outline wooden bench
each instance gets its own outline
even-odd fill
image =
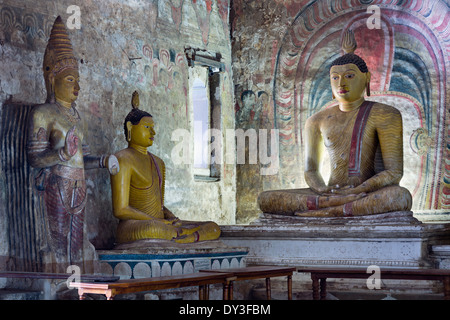
[[[311,273],[313,296],[313,300],[325,299],[327,294],[326,289],[326,278],[346,278],[367,279],[373,274],[367,272],[367,269],[361,269],[319,268],[298,268],[296,272],[307,273]],[[410,280],[433,280],[442,281],[444,288],[444,300],[450,300],[450,269],[386,269],[380,268],[380,273],[379,275],[381,280],[387,279]]]
[[[199,300],[205,300],[209,299],[209,284],[223,283],[223,299],[227,301],[229,294],[229,289],[231,281],[235,280],[234,274],[228,273],[213,273],[199,272],[196,273],[172,276],[168,276],[148,278],[121,280],[110,283],[97,283],[71,282],[69,287],[77,288],[80,300],[85,299],[85,294],[102,294],[106,296],[107,300],[111,300],[118,294],[134,293],[139,292],[156,290],[177,288],[195,286],[199,286]]]
[[[56,273],[34,272],[26,272],[7,271],[3,272],[0,272],[0,278],[17,278],[40,279],[67,279],[74,274],[68,273]],[[112,282],[116,281],[121,278],[117,276],[110,276],[87,274],[80,274],[80,281],[91,282]]]
[[[200,270],[203,272],[217,273],[222,272],[232,273],[236,277],[236,281],[248,280],[266,278],[266,289],[267,299],[271,301],[271,289],[270,278],[275,277],[287,276],[287,281],[288,299],[292,301],[292,275],[296,268],[292,267],[266,266],[249,266],[249,267],[226,269]],[[230,283],[229,298],[231,300],[233,300],[233,286],[232,282]]]

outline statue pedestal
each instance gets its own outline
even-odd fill
[[[250,249],[245,262],[250,265],[278,265],[300,267],[365,268],[375,265],[381,268],[443,268],[448,263],[450,243],[450,224],[424,224],[414,218],[412,212],[394,212],[390,213],[364,217],[334,218],[303,218],[262,214],[259,220],[249,225],[221,226],[221,241],[230,246],[244,245]],[[383,280],[382,290],[368,290],[365,279],[331,279],[327,282],[330,293],[356,293],[356,298],[363,294],[377,294],[382,298],[394,293],[404,293],[420,296],[433,294],[442,291],[442,284],[431,281],[421,281],[413,282],[401,280]],[[293,273],[293,292],[302,299],[311,299],[311,279],[309,274],[301,273]],[[283,293],[284,282],[273,281],[274,296],[279,292]]]
[[[260,264],[319,267],[367,267],[371,265],[393,268],[397,267],[404,268],[435,267],[435,261],[428,253],[432,245],[450,244],[450,224],[423,224],[413,217],[411,212],[393,212],[391,213],[362,217],[330,218],[303,218],[263,214],[257,222],[250,225],[221,226],[222,234],[221,238],[224,243],[230,246],[239,246],[244,245],[250,249],[247,258],[247,264]]]
[[[102,274],[113,275],[119,276],[123,279],[154,277],[187,274],[196,272],[202,269],[237,268],[246,266],[246,257],[248,253],[248,249],[241,246],[227,246],[221,240],[203,242],[188,244],[179,244],[169,241],[148,239],[137,241],[132,243],[119,245],[112,250],[103,250],[97,251],[99,259]]]

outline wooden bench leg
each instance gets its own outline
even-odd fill
[[[108,291],[104,293],[106,297],[106,300],[113,300],[114,298],[114,294],[110,291]]]
[[[313,300],[318,300],[320,299],[319,290],[319,279],[315,276],[312,274],[311,273],[312,284],[313,296]]]
[[[85,300],[86,298],[84,291],[82,288],[79,288],[78,290],[79,300]]]
[[[233,281],[230,281],[229,286],[229,292],[228,294],[229,300],[233,300],[234,299],[233,296],[234,289],[233,288]]]
[[[205,289],[204,285],[200,285],[199,288],[199,300],[204,300],[205,294]]]
[[[270,278],[266,278],[266,290],[267,300],[271,300],[271,285]]]
[[[233,300],[233,281],[226,281],[223,285],[223,300]]]
[[[320,298],[321,300],[325,300],[327,295],[326,288],[326,278],[321,278],[320,281]]]
[[[443,281],[444,283],[444,299],[446,300],[450,300],[450,277],[445,277]]]
[[[288,296],[288,300],[292,300],[292,277],[290,274],[287,278],[287,282]]]

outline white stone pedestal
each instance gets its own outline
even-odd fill
[[[249,248],[247,259],[247,264],[265,264],[295,266],[366,267],[373,265],[392,268],[410,268],[435,267],[435,260],[430,257],[430,250],[432,245],[450,244],[450,224],[425,224],[412,217],[412,212],[393,212],[391,213],[364,217],[336,218],[302,218],[270,215],[264,214],[255,224],[247,225],[221,226],[222,233],[221,240],[229,246],[244,246]]]

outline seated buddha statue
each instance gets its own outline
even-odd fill
[[[116,239],[118,243],[122,243],[145,239],[157,239],[172,240],[178,243],[191,243],[201,241],[218,239],[220,235],[220,228],[215,222],[184,221],[179,219],[168,209],[164,205],[165,177],[165,165],[162,159],[147,151],[148,147],[152,146],[155,138],[155,123],[151,114],[138,108],[139,104],[139,96],[135,90],[132,99],[132,110],[126,117],[124,123],[125,136],[128,143],[128,148],[122,150],[115,154],[119,162],[120,173],[111,176],[111,184],[114,216],[120,220],[117,231]]]
[[[402,116],[396,108],[381,103],[366,101],[364,93],[370,94],[370,81],[371,75],[364,60],[355,54],[356,44],[353,32],[349,31],[343,36],[342,47],[345,54],[334,61],[330,69],[330,79],[333,96],[337,101],[337,105],[318,112],[307,119],[305,126],[305,180],[310,188],[266,191],[261,193],[258,198],[259,208],[266,213],[310,217],[360,216],[399,211],[410,211],[412,204],[411,192],[399,185],[403,172]],[[329,154],[331,171],[329,180],[326,184],[319,170],[325,148]],[[375,160],[382,158],[382,166],[375,165],[380,162]]]

